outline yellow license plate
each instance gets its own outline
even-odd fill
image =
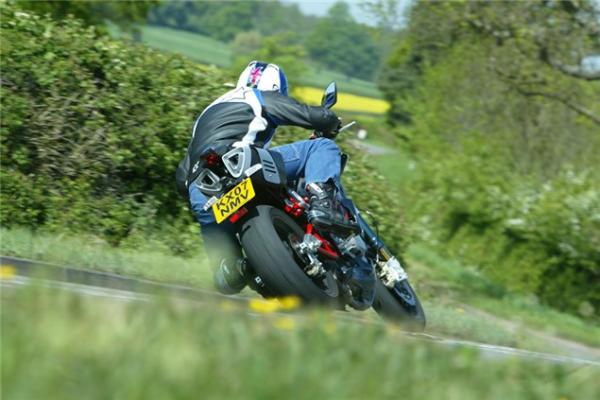
[[[212,207],[217,223],[221,223],[222,222],[233,214],[245,204],[255,197],[255,192],[250,178],[247,178],[219,199]]]

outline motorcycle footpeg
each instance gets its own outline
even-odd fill
[[[346,290],[348,305],[357,310],[364,310],[370,307],[374,301],[375,291],[375,275],[373,270],[368,263],[361,261],[357,261],[357,264],[351,267],[342,269],[342,283]]]

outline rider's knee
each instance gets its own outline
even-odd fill
[[[327,138],[322,137],[314,140],[315,141],[315,145],[322,148],[339,149],[338,145],[337,144],[334,140]]]

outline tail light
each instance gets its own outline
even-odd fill
[[[218,154],[213,148],[210,148],[203,153],[200,157],[200,158],[204,160],[207,166],[216,166],[220,164],[221,164],[221,158]]]
[[[231,223],[235,223],[242,217],[248,213],[248,209],[244,207],[242,207],[229,218],[229,222]]]

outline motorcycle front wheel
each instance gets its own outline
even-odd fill
[[[304,271],[305,261],[297,251],[295,245],[303,240],[304,232],[301,228],[292,218],[282,211],[267,205],[260,205],[255,208],[255,213],[244,222],[239,233],[241,244],[255,272],[274,296],[299,296],[304,302],[313,303],[335,303],[339,295],[339,290],[337,282],[332,273],[328,273],[321,277],[311,277]]]
[[[382,283],[378,278],[375,285],[375,298],[373,303],[373,307],[377,313],[381,315],[385,318],[399,323],[408,330],[415,331],[423,331],[426,324],[426,319],[424,311],[420,302],[416,294],[407,279],[396,284],[393,288],[389,288]]]

